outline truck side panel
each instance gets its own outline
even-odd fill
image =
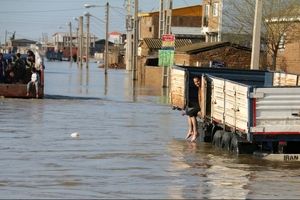
[[[211,108],[212,112],[211,114],[214,121],[221,124],[225,124],[234,130],[238,130],[241,132],[248,133],[249,127],[248,129],[249,119],[249,103],[248,92],[249,88],[246,86],[241,84],[218,78],[211,78],[213,86],[212,93],[212,101]]]
[[[294,74],[289,74],[276,72],[275,74],[274,72],[273,79],[273,86],[296,86],[298,85],[299,87],[299,76],[298,76]]]
[[[289,134],[294,135],[300,135],[300,87],[277,87],[275,88],[255,88],[251,96],[254,98],[253,109],[254,111],[252,128],[251,129],[254,135],[264,134],[273,135],[285,135]]]
[[[223,90],[225,86],[225,82],[223,79],[213,78],[212,79],[212,90],[211,111],[211,115],[212,119],[218,123],[224,123],[223,119],[224,113],[224,98],[225,100],[224,92]]]
[[[249,114],[248,91],[248,87],[246,86],[239,85],[239,84],[228,81],[226,81],[225,84],[225,123],[229,126],[239,130],[240,132],[247,133],[248,131]]]

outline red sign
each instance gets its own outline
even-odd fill
[[[175,47],[175,35],[169,34],[164,34],[166,35],[162,35],[162,47]]]

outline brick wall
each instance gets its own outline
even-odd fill
[[[251,57],[251,51],[243,50],[227,46],[229,47],[224,47],[194,54],[189,55],[185,53],[178,53],[180,52],[175,53],[175,64],[179,65],[185,62],[187,67],[188,66],[208,66],[210,61],[214,60],[219,61],[225,62],[225,63],[228,67],[242,69],[250,69]],[[265,60],[262,54],[261,56],[261,66],[264,66]]]
[[[141,38],[139,39],[148,38],[153,38],[154,36],[154,28],[153,23],[152,19],[153,20],[151,16],[145,16],[140,19],[141,20],[140,23],[141,28],[140,29],[140,34]]]
[[[189,55],[185,53],[181,53],[175,52],[174,59],[175,66],[176,65],[189,66],[191,65],[190,61],[190,57]]]
[[[300,24],[299,22],[293,30],[292,29],[294,36],[294,40],[290,42],[292,43],[287,43],[284,50],[279,50],[277,59],[277,63],[276,70],[282,70],[288,73],[293,73],[300,74]],[[271,63],[271,58],[269,55],[268,60],[269,58],[269,63]],[[287,36],[288,38],[289,36],[289,31]]]

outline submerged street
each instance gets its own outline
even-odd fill
[[[251,199],[255,198],[282,199],[300,199],[300,163],[287,163],[261,160],[250,155],[235,156],[214,148],[208,143],[191,143],[184,140],[187,129],[186,117],[181,115],[180,111],[173,111],[165,96],[155,94],[163,92],[139,86],[133,87],[131,74],[124,70],[109,69],[106,79],[103,69],[98,68],[96,63],[91,63],[88,69],[78,67],[75,62],[71,65],[67,62],[45,62],[45,99],[0,99],[0,144],[1,152],[0,193],[2,198],[74,198],[79,199],[102,198],[165,199],[212,198]],[[71,134],[76,132],[80,134],[78,138],[72,138]]]

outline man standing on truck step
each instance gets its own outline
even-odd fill
[[[189,105],[186,106],[185,110],[185,114],[188,115],[188,125],[189,127],[188,132],[186,137],[187,141],[189,138],[191,142],[196,142],[196,141],[199,136],[198,130],[197,127],[197,120],[196,118],[198,114],[199,111],[200,113],[199,99],[200,101],[200,94],[199,90],[201,86],[201,78],[197,77],[194,77],[193,80],[194,83],[197,88],[198,88],[197,93],[197,97],[198,97],[196,102],[191,101],[190,100]]]

